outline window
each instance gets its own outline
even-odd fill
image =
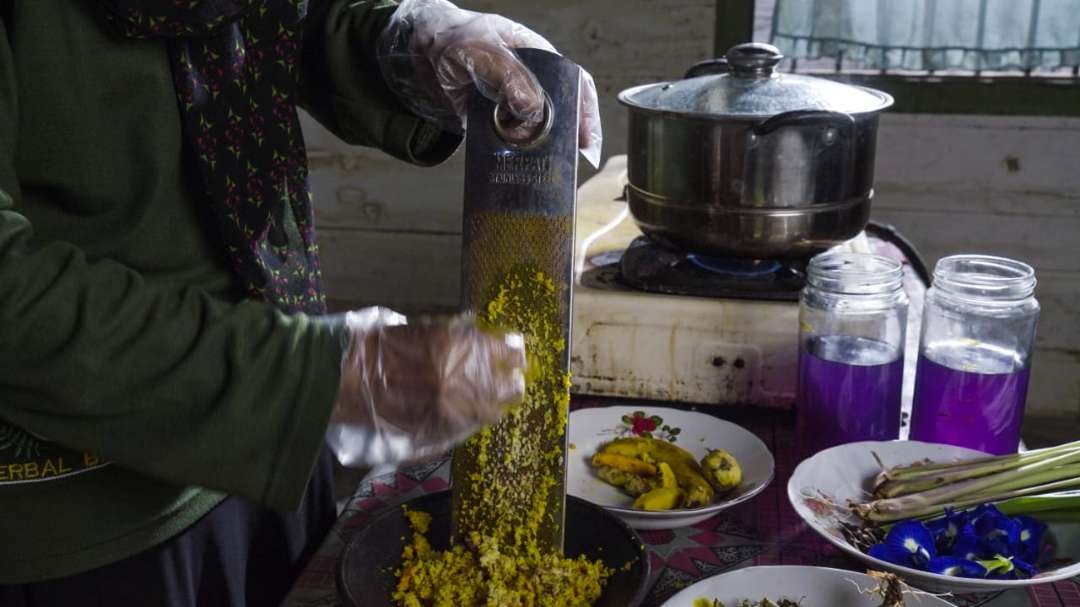
[[[798,44],[798,27],[791,27],[791,14],[786,15],[785,31],[776,36],[776,0],[726,0],[717,4],[717,53],[721,54],[733,45],[750,40],[775,43],[796,49],[803,57],[785,60],[780,69],[786,71],[812,74],[876,88],[892,94],[896,100],[894,111],[908,113],[1080,116],[1080,31],[1072,32],[1072,23],[1066,24],[1065,37],[1076,35],[1075,47],[1048,49],[1032,44],[1030,53],[1018,49],[982,55],[968,51],[934,51],[932,57],[920,49],[885,49],[851,43],[845,36],[836,36],[837,43]],[[1018,46],[1041,35],[1037,28],[1062,27],[1061,23],[1044,14],[1041,20],[1035,18],[1039,11],[1062,9],[1080,15],[1080,0],[1035,0],[1029,2],[1008,4],[1015,11],[1022,4],[1032,17],[1022,21],[1030,26],[1009,28],[1004,35],[1015,37]],[[1002,10],[1001,0],[977,0],[969,4],[973,15],[957,15],[952,24],[971,29],[971,39],[983,35],[978,26],[989,22],[987,10]],[[836,10],[845,0],[779,0],[786,11],[793,6],[804,13],[813,10]],[[1036,66],[1023,69],[1015,65],[1020,60]],[[959,4],[942,4],[952,0],[937,0],[940,6],[951,8]],[[1062,39],[1061,32],[1049,32]],[[858,0],[869,5],[874,0]],[[888,0],[893,3],[911,0]],[[946,69],[933,69],[946,64]]]

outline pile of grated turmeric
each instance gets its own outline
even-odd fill
[[[473,534],[465,544],[458,544],[446,551],[435,551],[425,537],[431,519],[428,513],[407,510],[406,514],[413,529],[412,542],[405,547],[400,575],[394,598],[398,605],[406,607],[586,607],[593,604],[600,596],[603,584],[612,572],[600,562],[593,562],[583,556],[573,559],[551,553],[511,554],[502,551],[496,541]]]
[[[449,551],[434,551],[425,536],[431,520],[426,512],[406,511],[414,536],[404,550],[394,600],[402,607],[589,607],[599,598],[604,584],[613,571],[600,562],[583,557],[567,558],[542,540],[550,533],[538,533],[542,526],[561,526],[564,521],[556,520],[551,505],[564,496],[563,479],[548,472],[563,463],[562,448],[550,449],[564,440],[569,404],[570,378],[561,365],[567,345],[560,320],[559,293],[552,279],[534,268],[522,267],[508,273],[491,293],[477,320],[485,327],[520,331],[525,336],[528,365],[525,399],[494,428],[486,428],[466,444],[476,460],[472,470],[454,490],[484,497],[470,502],[470,508],[457,513],[459,528],[466,530]]]

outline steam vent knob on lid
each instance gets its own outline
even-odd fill
[[[740,76],[769,77],[773,74],[775,66],[784,58],[777,47],[762,43],[744,43],[731,48],[726,55],[727,61],[733,73]]]

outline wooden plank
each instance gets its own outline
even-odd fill
[[[878,136],[876,179],[878,191],[895,185],[928,187],[945,186],[951,189],[962,187],[972,191],[1012,191],[1080,195],[1080,133],[1080,119],[937,116],[915,116],[887,113],[882,116]]]
[[[878,211],[912,212],[916,211],[960,215],[986,215],[1029,218],[1040,221],[1057,218],[1074,218],[1080,215],[1080,195],[1051,191],[1039,192],[978,189],[978,183],[955,184],[946,186],[936,185],[885,183],[879,182],[875,188],[874,210],[875,218]]]
[[[588,69],[595,77],[607,80],[648,78],[652,81],[679,74],[688,66],[676,63],[680,61],[695,61],[710,57],[713,51],[714,27],[717,9],[715,0],[604,0],[593,2],[581,2],[574,0],[554,0],[547,2],[508,2],[504,0],[471,0],[459,2],[461,6],[474,10],[497,13],[522,23],[545,37],[563,53]]]
[[[1041,272],[1037,270],[1038,284],[1035,293],[1041,307],[1037,343],[1041,347],[1058,349],[1064,352],[1070,352],[1080,356],[1080,279],[1080,272],[1061,272],[1045,271]]]
[[[1080,351],[1080,265],[1080,237],[1080,217],[1039,219],[1021,216],[979,215],[964,213],[886,210],[874,209],[874,217],[892,224],[914,241],[931,267],[942,256],[963,253],[985,253],[1017,259],[1034,265],[1039,283],[1036,292],[1042,308],[1037,342],[1040,346]]]
[[[320,247],[324,280],[328,298],[337,301],[337,306],[384,305],[406,312],[436,308],[457,308],[459,300],[461,236],[449,235],[407,234],[335,229],[319,230]]]
[[[958,253],[983,253],[1015,258],[1033,265],[1040,274],[1051,271],[1070,272],[1080,270],[1080,237],[1080,216],[1053,216],[1045,217],[954,211],[949,209],[933,210],[911,210],[883,205],[873,208],[872,215],[874,219],[892,224],[913,241],[931,264],[942,256]]]
[[[1080,416],[1076,415],[1059,415],[1033,416],[1026,416],[1023,423],[1022,434],[1025,444],[1030,448],[1040,448],[1058,445],[1075,440],[1080,434]]]
[[[1036,350],[1032,363],[1032,372],[1025,414],[1028,417],[1080,417],[1080,352],[1041,348]]]
[[[443,234],[460,234],[462,225],[463,159],[457,154],[441,169],[409,166],[378,151],[357,149],[344,153],[321,149],[309,153],[311,168],[311,186],[314,199],[317,226],[382,231],[404,231]]]

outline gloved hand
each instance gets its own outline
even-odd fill
[[[557,52],[547,40],[520,24],[497,15],[479,13],[460,9],[446,0],[402,0],[379,39],[377,53],[386,83],[416,114],[460,132],[464,126],[467,99],[474,85],[484,95],[509,110],[520,120],[528,124],[538,124],[543,118],[543,90],[530,70],[519,61],[512,48],[533,48]],[[579,146],[585,158],[595,167],[599,166],[602,136],[596,87],[591,76],[582,69]]]
[[[494,334],[481,330],[472,318],[462,316],[445,321],[423,320],[407,324],[405,317],[384,308],[370,308],[346,314],[347,341],[338,394],[326,438],[343,466],[366,466],[420,459],[440,453],[471,435],[484,425],[497,421],[508,405],[520,400],[524,394],[525,342],[520,334]]]

